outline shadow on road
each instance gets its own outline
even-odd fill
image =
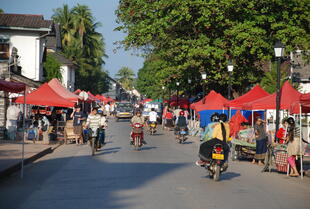
[[[92,209],[105,208],[123,209],[124,208],[136,208],[139,206],[133,200],[137,199],[136,192],[128,193],[128,191],[137,191],[141,188],[147,186],[150,182],[187,165],[186,163],[150,163],[128,162],[107,163],[101,158],[95,158],[91,156],[81,156],[77,157],[70,157],[51,159],[42,161],[32,164],[30,168],[25,169],[24,180],[19,179],[19,172],[4,181],[0,181],[0,206],[5,206],[6,209],[14,209],[18,208],[25,209],[38,209],[47,208],[86,209],[84,208]],[[107,149],[110,153],[119,149],[119,147]],[[145,147],[145,149],[153,149],[156,147]],[[18,196],[18,201],[15,200]]]
[[[222,180],[230,180],[237,177],[239,177],[242,175],[240,173],[230,172],[224,172],[223,174],[222,172],[221,179]]]
[[[146,150],[156,149],[158,147],[153,147],[155,146],[151,147],[144,147],[140,148],[141,151]]]

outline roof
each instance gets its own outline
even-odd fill
[[[65,56],[57,52],[49,52],[47,53],[51,55],[60,63],[66,65],[75,65],[72,61],[64,57]]]
[[[55,23],[54,22],[53,29],[53,30],[51,34],[46,37],[46,47],[49,49],[53,49],[55,51],[61,50],[62,46],[61,43],[61,39],[60,28],[59,24]]]
[[[74,102],[69,101],[62,97],[53,90],[48,84],[49,83],[45,83],[36,90],[26,95],[26,104],[38,105],[45,106],[66,107],[72,107],[74,106]],[[24,97],[22,96],[23,97],[18,97],[15,102],[18,103],[24,103]]]
[[[45,29],[51,30],[51,25],[52,27],[53,21],[51,20],[44,20],[43,15],[22,14],[11,14],[3,13],[5,14],[0,14],[0,28],[5,28],[20,27],[25,28],[40,29],[44,28]]]
[[[225,106],[228,106],[233,108],[234,109],[241,109],[243,104],[269,95],[266,91],[262,89],[260,85],[257,85],[254,87],[249,91],[245,94],[225,104]]]
[[[286,81],[283,85],[280,91],[280,109],[286,109],[286,110],[290,109],[291,104],[299,100],[301,93],[294,89],[288,81]],[[258,99],[248,103],[243,104],[243,109],[250,110],[259,110],[272,109],[276,109],[276,93],[273,94],[259,99]]]

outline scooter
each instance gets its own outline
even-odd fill
[[[154,121],[150,122],[149,127],[150,135],[154,135],[155,131],[156,133],[156,129],[157,125],[156,122],[152,122]]]
[[[143,144],[142,142],[143,138],[142,140],[143,134],[143,124],[137,123],[131,125],[133,129],[132,130],[132,135],[133,145],[135,150],[139,150],[142,146]]]
[[[187,127],[181,127],[178,133],[177,138],[179,143],[181,144],[185,142],[187,133],[186,128]]]
[[[214,181],[219,181],[221,173],[225,171],[227,169],[223,167],[224,161],[224,150],[223,145],[219,144],[217,144],[213,147],[212,154],[212,155],[209,163],[208,163],[204,166],[208,171],[211,178],[213,178]]]

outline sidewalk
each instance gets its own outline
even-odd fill
[[[19,170],[20,170],[21,166],[22,150],[22,142],[18,141],[2,140],[0,140],[0,178],[2,178],[11,174]],[[54,144],[46,145],[37,143],[35,144],[34,145],[32,141],[27,141],[25,142],[24,151],[24,165],[25,165],[32,162],[41,157],[49,153],[53,152],[53,150],[57,148],[61,144]]]

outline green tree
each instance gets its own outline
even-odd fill
[[[132,89],[134,81],[135,74],[133,70],[127,67],[122,67],[118,72],[116,75],[116,76],[118,79],[118,80],[122,85],[125,89],[130,90]]]
[[[62,76],[61,71],[60,69],[61,65],[51,54],[47,54],[46,61],[45,60],[43,67],[44,65],[45,81],[47,82],[53,79],[54,78],[58,78],[56,79],[62,80]]]
[[[0,14],[4,13],[4,10],[0,8]]]
[[[146,54],[155,53],[161,57],[166,63],[165,68],[161,71],[171,77],[185,80],[188,74],[195,75],[195,79],[199,79],[199,71],[207,71],[206,85],[210,90],[216,87],[219,92],[226,94],[229,77],[226,66],[229,59],[234,59],[233,86],[236,91],[241,92],[249,85],[259,82],[264,74],[263,63],[270,60],[273,56],[273,46],[276,40],[280,40],[286,45],[286,51],[292,51],[298,49],[308,49],[310,41],[309,25],[310,15],[310,7],[307,0],[278,0],[274,1],[266,0],[259,1],[253,0],[199,0],[195,1],[189,0],[121,0],[116,12],[120,26],[116,30],[124,31],[128,34],[121,43],[126,48],[142,48]]]
[[[102,93],[108,90],[107,85],[103,85],[101,81],[106,81],[107,77],[106,71],[102,70],[102,64],[104,64],[103,58],[106,57],[104,40],[102,34],[98,33],[97,28],[102,25],[96,21],[87,5],[78,4],[71,9],[65,4],[62,8],[58,8],[54,10],[53,20],[61,26],[63,48],[63,52],[66,57],[72,60],[75,64],[79,66],[78,70],[76,72],[76,87],[84,90],[88,90],[94,93]]]

